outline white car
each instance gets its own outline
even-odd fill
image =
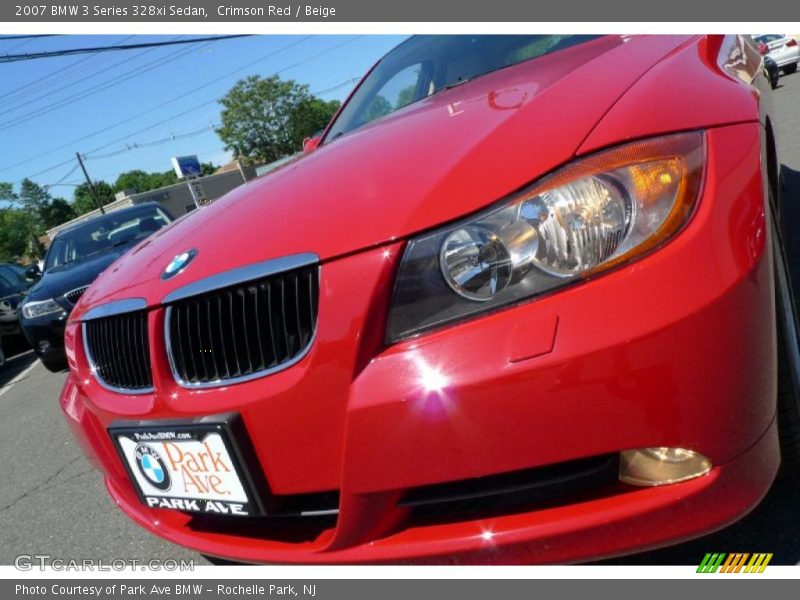
[[[762,52],[772,58],[780,69],[786,74],[794,73],[797,69],[798,61],[800,61],[800,46],[794,37],[784,34],[761,34],[753,36],[754,41],[758,44]]]

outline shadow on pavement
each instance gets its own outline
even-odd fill
[[[4,388],[3,387],[37,360],[36,356],[23,340],[13,340],[4,341],[3,348],[6,355],[6,362],[4,366],[0,368],[0,389]]]

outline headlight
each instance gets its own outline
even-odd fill
[[[687,220],[699,195],[704,163],[704,134],[698,131],[630,143],[576,161],[477,216],[409,241],[395,283],[386,339],[391,343],[437,326],[549,292],[578,281],[645,254],[675,234]]]
[[[25,303],[22,307],[23,316],[28,319],[32,319],[50,314],[62,312],[66,312],[61,306],[52,299],[41,301],[33,301]]]

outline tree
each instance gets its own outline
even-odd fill
[[[178,179],[174,171],[156,172],[147,172],[138,169],[121,173],[118,177],[114,185],[114,191],[117,192],[129,190],[133,190],[137,193],[142,193],[178,183]],[[217,168],[213,163],[201,163],[202,175],[209,175],[215,172]]]
[[[0,210],[0,261],[5,262],[13,261],[27,254],[30,242],[30,236],[29,215],[24,211],[18,208],[6,208]]]
[[[143,192],[153,189],[152,184],[153,174],[138,169],[121,173],[118,177],[113,187],[117,191],[133,190],[136,192]]]
[[[326,102],[326,101],[313,97],[297,106],[291,117],[291,125],[292,129],[299,140],[298,151],[302,146],[303,139],[313,136],[327,125],[340,106],[340,102],[336,100]]]
[[[13,187],[11,183],[4,182],[0,182],[0,202],[15,203],[17,199],[17,197],[13,190]]]
[[[45,229],[50,229],[77,217],[72,205],[62,198],[54,198],[43,208],[42,218]]]
[[[83,215],[96,209],[97,206],[87,182],[76,187],[72,206],[77,216]],[[95,181],[94,185],[101,203],[105,205],[115,200],[114,190],[111,185],[104,181]]]
[[[338,107],[338,102],[324,102],[311,95],[307,86],[299,84],[292,80],[282,81],[277,75],[266,78],[251,76],[236,83],[222,99],[221,126],[216,131],[228,149],[233,151],[234,155],[246,163],[275,161],[300,150],[304,138],[325,127]]]
[[[12,185],[0,182],[0,200],[10,205],[0,211],[0,260],[14,260],[26,255],[37,257],[42,256],[43,250],[38,238],[48,229],[69,220],[75,216],[70,204],[62,198],[52,199],[46,188],[26,178],[22,183],[18,194],[14,193]]]
[[[25,178],[22,182],[19,194],[17,200],[24,210],[30,215],[34,229],[38,232],[42,232],[44,228],[44,214],[51,200],[51,196],[46,189],[29,179]]]

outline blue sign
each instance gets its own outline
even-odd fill
[[[172,157],[172,163],[178,178],[188,178],[200,176],[202,173],[202,168],[199,159],[195,154],[186,156]]]

